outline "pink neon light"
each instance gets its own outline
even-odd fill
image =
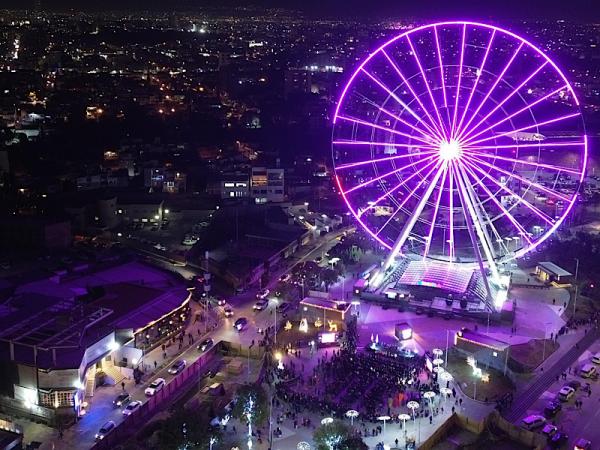
[[[358,119],[343,116],[339,116],[340,119],[359,124],[382,130],[390,133],[398,135],[421,142],[427,145],[431,144],[430,142],[422,138],[412,135],[401,132],[397,130],[386,127],[369,122]]]
[[[559,93],[559,92],[567,88],[563,86],[538,99],[532,103],[530,103],[493,124],[475,134],[469,133],[465,134],[461,142],[467,143],[486,132],[505,122],[530,109],[540,103]]]
[[[437,29],[437,26],[433,26],[434,31],[436,46],[438,58],[440,69],[440,75],[442,87],[444,101],[444,105],[447,109],[447,98],[445,86],[444,73],[441,50],[439,40]]]
[[[470,92],[467,102],[463,110],[460,121],[457,128],[459,130],[461,130],[466,114],[468,110],[477,86],[484,69],[484,67],[490,52],[491,46],[495,36],[496,30],[493,30],[481,63],[480,68]]]
[[[556,166],[552,165],[513,158],[500,156],[498,155],[487,153],[482,153],[474,151],[471,151],[467,149],[463,149],[463,152],[473,156],[482,157],[492,159],[498,159],[503,161],[512,162],[519,164],[530,165],[534,166],[548,169],[553,170],[557,172],[564,172],[573,174],[580,175],[580,171],[560,166]]]
[[[336,169],[337,170],[355,167],[362,165],[365,165],[371,163],[376,164],[382,162],[394,160],[427,155],[431,155],[434,151],[430,151],[414,153],[411,153],[389,157],[367,160],[352,163],[344,164],[337,166]]]
[[[444,170],[440,184],[440,187],[438,191],[438,195],[435,204],[433,215],[429,232],[423,256],[423,260],[426,258],[430,248],[437,217],[442,195],[445,189],[443,189],[448,171],[448,165],[444,163]],[[445,243],[442,244],[445,245]]]
[[[541,65],[525,80],[507,96],[489,111],[487,115],[483,118],[475,125],[470,127],[471,132],[475,130],[483,123],[496,111],[501,107],[511,98],[515,95],[533,78],[549,63],[546,61]]]
[[[462,38],[459,67],[458,79],[456,91],[455,107],[454,109],[452,123],[450,133],[450,137],[452,140],[455,136],[455,128],[456,124],[458,107],[460,95],[464,57],[465,49],[466,29],[466,25],[467,24],[463,25]]]
[[[435,135],[441,140],[444,135],[443,130],[439,128],[435,121],[431,116],[427,108],[423,104],[411,85],[393,60],[384,49],[382,53],[396,72],[403,82],[407,87],[431,123],[436,132],[431,131]],[[432,128],[426,127],[430,130]],[[422,124],[426,125],[425,123]]]
[[[588,145],[587,135],[583,135],[583,142],[569,142],[547,143],[523,144],[501,145],[477,145],[477,144],[505,136],[522,131],[575,117],[581,114],[577,113],[556,118],[551,120],[497,135],[487,139],[472,141],[467,145],[463,146],[464,154],[465,158],[460,158],[460,160],[450,162],[450,166],[456,163],[462,165],[467,169],[467,165],[482,173],[498,185],[498,183],[484,171],[479,168],[478,163],[483,165],[484,161],[475,158],[476,164],[469,161],[474,156],[479,156],[483,158],[495,158],[506,161],[511,158],[479,154],[472,150],[497,149],[516,149],[528,147],[573,147],[583,145],[583,155],[581,163],[582,168],[580,172],[564,168],[565,171],[570,170],[570,173],[579,173],[579,181],[582,181],[587,167]],[[536,74],[549,64],[564,81],[566,86],[572,97],[574,103],[579,107],[579,101],[572,87],[568,82],[564,74],[556,64],[552,61],[537,47],[529,43],[519,36],[511,32],[489,25],[472,22],[465,22],[454,21],[450,22],[442,22],[430,25],[419,27],[397,36],[385,43],[373,52],[369,56],[352,75],[348,83],[344,88],[341,95],[340,100],[336,106],[334,117],[334,124],[339,116],[343,101],[353,82],[362,67],[377,54],[380,52],[384,53],[384,48],[396,41],[406,36],[407,41],[412,44],[408,34],[417,32],[432,27],[437,39],[437,28],[445,26],[460,26],[465,27],[468,25],[476,27],[481,27],[489,29],[494,33],[498,32],[512,37],[520,42],[519,48],[512,58],[508,65],[512,62],[521,48],[525,46],[543,58],[545,62],[536,70]],[[562,215],[555,221],[552,220],[552,226],[535,242],[531,246],[523,248],[516,253],[516,257],[521,256],[530,250],[536,247],[546,240],[563,222],[567,215],[571,212],[576,200],[576,195],[574,195],[568,200],[568,204]],[[391,250],[391,246],[382,240],[369,229],[367,224],[360,219],[351,205],[341,187],[341,181],[336,174],[336,181],[339,187],[343,197],[350,211],[365,230],[380,243],[385,247]],[[409,148],[413,147],[418,149],[429,148],[434,152],[435,147],[429,147],[430,141],[426,146],[416,145],[381,143],[376,143],[354,144],[349,142],[339,141],[335,141],[335,145],[382,145],[403,148]],[[475,127],[471,126],[472,120],[476,115],[475,113],[466,125],[462,127],[460,125],[464,117],[464,113],[457,129],[458,136],[464,132],[468,132],[473,133],[485,119],[479,122]],[[439,112],[419,59],[413,50],[416,60],[419,66],[426,86],[428,90],[437,115],[439,120]],[[553,170],[561,170],[561,167],[541,163],[537,163],[537,167],[541,167]],[[440,72],[442,76],[442,83],[445,83],[443,75],[442,60],[442,55],[441,51],[437,53],[440,63]],[[453,220],[450,223],[451,233],[450,231],[451,241],[454,241]],[[449,180],[449,193],[451,193],[453,184],[451,180],[452,174],[451,170]],[[451,242],[450,247],[450,260],[453,261],[453,246]],[[536,208],[530,205],[536,214],[543,213]],[[506,67],[502,75],[496,80],[497,84],[507,70]],[[487,100],[487,97],[479,105],[479,110]],[[504,103],[515,93],[511,93],[508,98],[506,98],[501,102]],[[411,92],[416,100],[419,100],[419,96]],[[453,208],[452,197],[449,201],[452,209]],[[452,217],[453,210],[449,208],[450,217]],[[512,223],[519,231],[522,227],[518,228],[516,223]],[[469,175],[473,177],[473,172],[469,169]],[[468,136],[474,138],[484,133],[483,132],[475,136]],[[527,165],[528,161],[518,161]],[[436,47],[439,47],[439,43],[436,38]],[[528,206],[526,200],[520,199]],[[416,139],[414,135],[410,135],[412,139]],[[487,94],[491,95],[493,88]],[[528,163],[534,166],[536,163]],[[428,111],[423,108],[424,113]],[[379,234],[383,228],[376,233]],[[515,174],[508,174],[515,177]],[[406,87],[411,87],[408,83]],[[432,125],[436,125],[434,120]],[[526,83],[520,83],[524,86]],[[487,117],[491,116],[493,111]],[[529,77],[533,78],[534,74]],[[465,108],[462,112],[466,112]]]
[[[469,129],[468,127],[477,115],[490,96],[502,79],[510,67],[524,45],[524,42],[521,42],[519,46],[512,56],[506,64],[500,74],[496,79],[492,86],[488,91],[484,98],[479,104],[475,111],[467,122],[463,127],[463,130],[460,131],[457,136],[457,140],[462,140],[464,131]]]

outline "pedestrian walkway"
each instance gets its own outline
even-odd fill
[[[512,408],[504,413],[504,417],[511,422],[518,420],[527,410],[556,379],[562,373],[575,362],[581,355],[600,335],[597,328],[591,328],[589,331],[585,330],[576,334],[579,338],[574,345],[570,345],[561,343],[561,347],[537,369],[538,376],[528,385],[523,388],[518,396],[518,400],[512,407]]]

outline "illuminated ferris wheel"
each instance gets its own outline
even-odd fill
[[[566,218],[577,200],[577,193],[586,169],[587,144],[581,112],[575,92],[562,71],[542,50],[516,34],[491,25],[469,22],[444,22],[419,27],[394,37],[370,54],[352,74],[340,97],[334,117],[333,154],[338,189],[358,223],[375,239],[390,250],[387,266],[399,254],[454,264],[468,264],[494,273],[498,264],[526,253],[548,238]]]

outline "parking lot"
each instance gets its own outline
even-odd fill
[[[584,438],[592,442],[592,448],[597,448],[600,443],[600,381],[581,377],[578,369],[585,364],[591,362],[592,356],[600,351],[600,341],[596,341],[581,357],[578,362],[572,366],[570,372],[566,372],[566,379],[562,376],[550,386],[531,407],[523,417],[533,414],[539,414],[544,415],[544,411],[548,403],[556,399],[561,406],[560,410],[556,415],[546,414],[548,423],[556,425],[559,431],[564,432],[568,437],[568,442],[556,448],[573,449],[577,439]],[[558,394],[562,387],[573,381],[578,381],[581,385],[568,400],[564,397],[560,401]],[[596,370],[600,370],[600,365],[595,365]],[[589,383],[589,393],[585,383]],[[542,431],[541,427],[538,432]]]

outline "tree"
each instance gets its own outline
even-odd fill
[[[268,400],[266,392],[260,385],[250,384],[245,384],[238,389],[236,393],[236,398],[235,405],[232,412],[233,416],[243,422],[248,422],[248,409],[251,404],[251,410],[250,412],[252,416],[251,420],[253,426],[259,426],[267,420],[268,412]]]
[[[341,443],[340,448],[342,450],[369,450],[368,445],[358,436],[355,435],[348,438]]]
[[[341,344],[342,350],[347,352],[350,354],[355,354],[357,345],[358,339],[357,323],[356,316],[352,316],[352,318],[348,321],[346,330]]]
[[[339,276],[337,272],[333,269],[329,268],[325,268],[327,269],[324,269],[321,275],[321,279],[325,285],[326,290],[333,284],[338,281]]]
[[[191,450],[196,450],[205,449],[209,447],[209,441],[211,437],[220,439],[220,430],[211,426],[209,422],[209,418],[200,411],[195,409],[191,410],[179,408],[168,417],[163,423],[158,433],[158,448],[166,450],[178,450],[184,448]]]
[[[313,439],[316,445],[317,450],[335,450],[350,449],[350,447],[344,447],[343,443],[351,439],[353,436],[352,432],[349,426],[340,420],[335,419],[333,422],[321,425],[316,429],[313,435]]]

